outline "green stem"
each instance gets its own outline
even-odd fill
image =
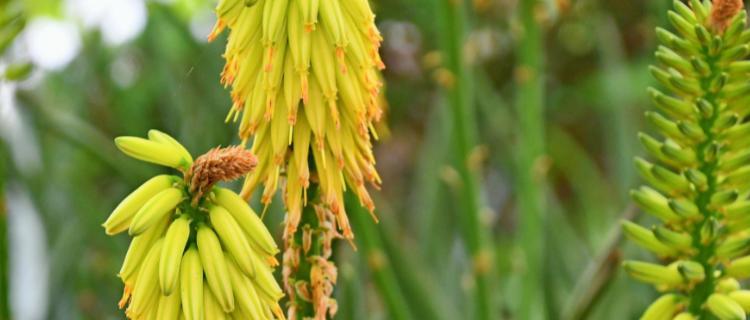
[[[517,175],[518,197],[520,220],[520,241],[525,259],[519,313],[517,317],[521,319],[543,319],[545,315],[541,307],[545,305],[542,293],[544,230],[543,231],[545,204],[543,190],[544,183],[543,174],[539,170],[544,151],[543,82],[542,78],[543,66],[543,53],[542,32],[539,21],[535,18],[536,9],[542,3],[534,0],[519,1],[519,16],[521,20],[522,28],[518,42],[516,56],[518,63],[516,74],[517,88],[516,111],[518,116],[519,134],[516,171]]]
[[[331,305],[320,296],[315,300],[314,292],[316,287],[323,288],[323,294],[328,294],[325,289],[329,286],[334,287],[336,283],[335,276],[327,271],[336,272],[336,267],[333,261],[331,247],[336,238],[337,231],[329,228],[336,225],[333,214],[319,216],[316,207],[322,203],[318,192],[319,186],[314,182],[308,190],[309,200],[303,209],[300,223],[296,232],[289,241],[285,242],[284,261],[285,272],[291,271],[288,280],[292,287],[288,289],[287,295],[290,299],[290,306],[296,309],[296,317],[290,317],[290,320],[319,319],[319,314],[328,319],[331,315]],[[319,282],[312,282],[313,275],[316,265],[320,267],[318,276]],[[305,235],[309,235],[309,248],[305,252]],[[289,259],[288,254],[299,254],[295,259]],[[297,266],[287,264],[294,260],[298,262]],[[333,292],[327,297],[333,300]]]
[[[444,235],[454,233],[452,217],[447,215],[445,196],[446,190],[445,185],[441,183],[439,171],[448,162],[450,149],[445,147],[445,141],[450,140],[451,121],[444,99],[440,99],[432,108],[427,119],[425,136],[415,170],[415,182],[411,187],[415,195],[409,202],[409,213],[415,219],[412,223],[418,231],[417,242],[423,244],[422,255],[431,263],[437,263],[443,260],[450,250],[449,242],[452,240]]]
[[[383,248],[382,240],[379,237],[377,228],[371,220],[366,212],[360,206],[355,196],[351,193],[347,193],[346,198],[347,206],[351,223],[357,237],[357,241],[363,257],[365,257],[370,270],[374,279],[375,283],[383,298],[390,315],[390,319],[403,320],[412,319],[410,311],[391,265],[390,261]]]
[[[711,116],[700,120],[699,124],[706,135],[706,140],[697,146],[698,169],[707,177],[707,190],[698,193],[695,201],[703,218],[701,222],[696,224],[692,232],[694,247],[699,249],[695,260],[703,265],[705,272],[705,279],[692,290],[688,310],[692,313],[704,318],[711,316],[702,306],[714,291],[715,284],[714,265],[711,261],[714,256],[717,238],[711,234],[710,239],[703,239],[701,231],[707,223],[711,223],[718,214],[709,208],[710,199],[717,190],[717,179],[715,171],[718,164],[718,157],[707,158],[707,152],[717,143],[713,128],[720,114],[718,107],[717,95],[711,92],[709,88],[714,79],[721,75],[721,67],[716,65],[716,58],[712,57],[704,49],[705,61],[710,65],[711,73],[700,81],[705,93],[702,98],[717,107]]]
[[[398,270],[395,275],[404,295],[408,300],[408,305],[417,319],[443,320],[448,319],[460,319],[459,312],[456,308],[456,301],[449,298],[450,294],[441,289],[434,279],[438,278],[434,271],[424,267],[420,260],[412,254],[406,254],[411,252],[404,242],[396,237],[396,229],[392,221],[382,220],[378,228],[384,249],[394,270]]]
[[[306,254],[302,248],[303,231],[307,228],[314,230],[318,227],[318,222],[312,204],[315,201],[310,201],[303,209],[302,215],[299,228],[293,239],[293,245],[299,248],[299,264],[290,281],[294,284],[301,282],[307,283],[309,288],[310,280],[310,273],[312,266],[308,258],[315,255],[319,255],[322,250],[322,238],[314,231],[312,235],[311,248]],[[298,297],[290,302],[297,307],[297,318],[292,320],[312,318],[315,316],[315,312],[314,305],[309,301],[305,299],[299,298],[300,293],[295,291],[294,295],[287,295]],[[309,191],[311,196],[313,195],[314,185]],[[296,290],[296,285],[292,287]]]
[[[436,0],[437,18],[440,34],[444,35],[442,46],[444,57],[444,64],[453,77],[453,81],[449,81],[446,90],[451,108],[451,114],[453,121],[453,143],[455,155],[458,162],[456,166],[461,179],[460,192],[460,200],[463,210],[457,214],[463,236],[472,258],[475,302],[476,302],[476,319],[497,319],[493,314],[490,293],[492,262],[488,231],[480,219],[480,198],[478,181],[469,159],[472,151],[476,144],[475,119],[471,88],[471,77],[463,55],[463,46],[465,41],[466,17],[464,1],[448,0]]]

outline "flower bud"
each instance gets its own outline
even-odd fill
[[[727,294],[738,290],[742,287],[741,286],[738,280],[734,278],[730,277],[726,278],[724,278],[720,280],[716,283],[715,291],[719,293],[723,293]]]
[[[691,282],[699,282],[704,280],[706,276],[705,274],[705,270],[701,264],[697,262],[693,261],[685,260],[681,260],[673,263],[669,266],[675,266],[681,275],[687,280]]]
[[[725,273],[730,276],[740,278],[750,278],[750,256],[746,256],[734,260],[729,263],[725,270]]]
[[[739,291],[735,291],[728,294],[729,297],[742,307],[745,312],[750,312],[750,290],[737,290]]]
[[[714,293],[707,300],[707,306],[711,313],[721,320],[742,320],[746,319],[744,311],[740,304],[739,304],[728,296],[724,294]]]
[[[645,211],[665,221],[675,221],[680,219],[680,216],[674,213],[669,207],[667,199],[655,190],[644,186],[637,190],[631,190],[631,196],[636,203]]]
[[[116,146],[124,153],[131,157],[144,161],[178,169],[186,169],[190,164],[190,160],[183,157],[180,150],[171,145],[166,144],[136,137],[117,137],[115,141]]]
[[[661,256],[670,256],[675,255],[677,251],[675,249],[661,243],[654,235],[651,230],[649,230],[637,224],[627,221],[622,221],[622,224],[625,235],[640,246]]]
[[[676,286],[683,283],[684,278],[677,269],[677,265],[666,266],[650,263],[635,261],[625,261],[623,264],[623,268],[633,277],[638,280],[656,285]]]
[[[692,314],[688,312],[682,312],[674,317],[672,320],[695,320],[698,318]]]
[[[665,294],[656,300],[650,305],[642,316],[640,320],[659,320],[670,319],[679,309],[681,300],[680,296],[673,294]]]

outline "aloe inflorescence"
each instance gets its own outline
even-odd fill
[[[183,172],[182,177],[175,175],[159,175],[148,180],[124,199],[115,209],[103,225],[107,234],[112,235],[127,231],[133,238],[119,274],[125,286],[120,308],[127,306],[126,316],[131,319],[284,319],[284,314],[277,302],[284,294],[272,275],[272,270],[278,263],[274,257],[279,251],[272,237],[259,218],[242,198],[231,190],[214,186],[217,182],[238,179],[258,165],[255,157],[242,147],[215,148],[193,161],[192,156],[180,143],[162,132],[150,130],[147,139],[135,137],[120,137],[115,140],[117,147],[126,154],[137,159],[173,168]]]
[[[658,218],[661,223],[649,229],[630,222],[624,222],[625,233],[632,241],[654,253],[666,263],[662,264],[634,261],[624,261],[624,269],[636,279],[652,284],[663,293],[645,312],[643,319],[745,319],[750,309],[750,291],[741,289],[739,281],[750,276],[750,198],[750,122],[745,121],[750,112],[750,61],[744,59],[750,54],[750,31],[746,29],[746,14],[741,1],[729,0],[703,1],[691,0],[688,6],[677,0],[667,16],[675,32],[657,28],[656,33],[661,44],[655,54],[658,64],[649,69],[664,91],[652,88],[648,90],[656,110],[646,112],[646,117],[663,139],[641,133],[639,139],[656,163],[637,157],[636,168],[649,184],[631,192],[632,197],[643,210]]]
[[[375,169],[371,140],[376,134],[373,124],[382,117],[382,104],[380,70],[384,67],[378,53],[381,37],[374,23],[374,17],[367,0],[259,0],[255,1],[221,0],[216,9],[218,20],[210,40],[226,28],[230,28],[225,54],[226,64],[222,73],[222,84],[232,87],[231,95],[233,104],[227,119],[239,120],[239,134],[243,141],[253,138],[252,150],[259,158],[260,166],[247,177],[242,194],[247,197],[262,183],[265,187],[261,202],[268,204],[279,186],[279,176],[284,172],[287,178],[284,198],[289,213],[284,234],[286,239],[297,231],[311,178],[316,180],[322,200],[335,215],[345,237],[353,237],[345,212],[343,192],[348,186],[358,196],[361,203],[372,212],[374,205],[366,188],[366,182],[378,186],[381,180]]]
[[[331,258],[333,240],[339,238],[354,239],[344,204],[344,193],[348,188],[372,214],[375,206],[365,185],[379,186],[380,178],[375,168],[372,142],[377,136],[374,126],[382,116],[384,106],[380,71],[384,66],[379,56],[378,50],[382,39],[374,23],[375,18],[367,0],[221,0],[216,9],[218,21],[209,39],[213,39],[227,27],[230,31],[224,55],[226,64],[222,73],[222,84],[232,87],[231,95],[233,104],[226,120],[239,121],[239,135],[244,143],[252,143],[251,150],[259,157],[259,167],[247,176],[241,195],[247,198],[261,185],[265,185],[260,202],[268,205],[279,187],[284,186],[283,197],[287,211],[285,219],[283,272],[284,286],[290,300],[287,315],[292,319],[326,319],[335,315],[338,306],[332,296],[337,277],[337,269]]]

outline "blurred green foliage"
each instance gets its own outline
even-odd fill
[[[519,233],[519,175],[515,163],[523,136],[518,119],[525,106],[512,104],[518,100],[519,41],[524,33],[516,1],[494,0],[454,1],[432,0],[372,1],[385,41],[381,53],[385,59],[390,135],[376,144],[378,166],[384,181],[382,190],[375,193],[379,225],[351,205],[358,250],[342,241],[335,252],[340,275],[336,291],[341,319],[477,319],[471,244],[464,240],[474,231],[461,230],[468,215],[474,215],[476,232],[486,233],[494,254],[493,275],[484,282],[491,315],[515,320],[524,303],[518,294],[525,281],[524,246]],[[20,112],[42,154],[40,171],[20,171],[0,141],[0,188],[5,179],[28,190],[44,222],[51,268],[49,319],[93,319],[122,318],[116,304],[122,287],[116,274],[127,247],[127,236],[106,237],[100,225],[120,198],[160,169],[136,163],[117,152],[111,140],[118,135],[142,135],[152,127],[172,134],[196,154],[215,146],[236,143],[235,127],[223,123],[231,99],[218,80],[222,66],[223,38],[209,44],[191,35],[191,20],[207,12],[211,1],[148,2],[148,24],[136,41],[109,48],[97,32],[84,32],[82,52],[63,71],[50,73],[16,93]],[[541,43],[539,75],[545,89],[537,99],[542,102],[544,156],[535,160],[534,173],[546,178],[538,191],[546,206],[530,237],[541,242],[537,272],[544,316],[550,319],[635,319],[656,294],[652,288],[625,279],[618,267],[620,256],[650,258],[619,241],[619,219],[634,212],[628,209],[627,190],[636,183],[630,159],[637,153],[635,131],[644,127],[640,115],[647,103],[645,89],[651,82],[646,69],[655,46],[652,28],[663,23],[667,1],[631,1],[557,0],[537,4]],[[452,145],[458,130],[475,131],[464,151],[475,163],[465,173],[460,166],[466,162]],[[437,17],[439,6],[459,4],[464,9],[452,12],[461,25],[450,33]],[[60,1],[31,1],[31,18],[42,13],[62,17]],[[468,212],[461,181],[476,182],[477,213]],[[279,235],[283,212],[279,198],[266,215],[266,223]],[[466,96],[454,100],[451,79],[462,79]],[[455,107],[468,108],[463,128],[456,128]],[[455,70],[451,63],[463,65],[467,70],[458,78],[448,70]],[[467,173],[475,178],[462,180]]]
[[[7,173],[6,163],[8,162],[6,159],[7,153],[5,150],[5,145],[0,140],[0,293],[3,293],[4,298],[0,299],[0,319],[8,319],[10,316],[10,309],[9,305],[10,301],[7,295],[9,291],[9,285],[8,280],[9,276],[8,253],[9,246],[8,239],[9,239],[7,218],[8,212],[4,195],[5,185]]]

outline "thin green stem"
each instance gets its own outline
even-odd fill
[[[460,192],[460,200],[463,211],[457,214],[461,227],[463,239],[467,244],[473,263],[474,291],[477,319],[494,319],[490,293],[492,262],[488,230],[482,225],[480,217],[480,197],[478,180],[469,159],[472,151],[476,144],[475,119],[471,88],[471,77],[463,55],[463,47],[467,22],[464,2],[452,0],[437,0],[437,19],[442,42],[442,48],[444,56],[444,64],[454,79],[448,82],[446,90],[450,106],[453,123],[453,146],[457,162],[456,167],[461,179]]]
[[[452,216],[446,216],[447,200],[445,196],[446,190],[440,179],[440,172],[449,160],[449,151],[444,142],[450,139],[451,124],[445,99],[441,98],[435,103],[426,120],[425,130],[425,136],[419,152],[419,161],[416,162],[414,182],[411,187],[414,193],[414,197],[407,210],[412,214],[407,215],[416,219],[411,223],[417,230],[417,241],[420,245],[419,249],[426,261],[433,263],[441,262],[450,249],[450,238],[443,235],[453,232]]]
[[[357,242],[361,251],[362,255],[366,260],[376,285],[383,298],[390,315],[390,319],[402,320],[413,319],[405,298],[394,272],[388,256],[386,254],[376,226],[370,219],[368,214],[362,209],[353,193],[347,193],[347,206],[351,223],[357,237]]]
[[[386,253],[392,266],[393,270],[399,270],[395,274],[400,287],[408,299],[408,304],[416,319],[442,320],[447,319],[459,319],[460,317],[455,305],[456,301],[450,299],[447,293],[439,289],[439,285],[435,281],[435,271],[424,268],[416,256],[406,252],[410,252],[401,240],[396,237],[396,228],[390,220],[381,220],[378,230]]]
[[[318,226],[318,222],[312,204],[316,201],[310,201],[303,209],[299,231],[293,235],[293,244],[299,251],[299,264],[293,274],[291,279],[293,290],[296,290],[296,284],[301,282],[306,283],[309,288],[310,280],[310,273],[312,266],[311,262],[308,258],[316,255],[320,255],[323,243],[321,238],[317,232],[313,232],[311,236],[311,247],[306,254],[303,249],[303,230],[308,229],[315,230]],[[294,297],[291,302],[296,306],[296,318],[291,320],[314,318],[315,314],[314,306],[309,300],[299,297],[300,291],[293,294],[288,293],[288,297]],[[313,185],[309,192],[311,196],[317,193]]]
[[[718,214],[709,208],[710,199],[717,190],[717,179],[715,171],[718,164],[718,157],[707,157],[707,155],[717,142],[713,129],[720,114],[718,107],[711,116],[700,120],[699,124],[706,135],[706,140],[697,146],[698,169],[707,177],[707,189],[701,192],[696,196],[695,201],[703,218],[701,222],[696,224],[692,232],[694,246],[699,249],[695,260],[703,265],[705,272],[705,279],[692,290],[688,309],[691,313],[699,315],[703,318],[710,316],[702,307],[708,298],[714,291],[715,284],[714,265],[711,261],[714,256],[717,238],[712,234],[708,240],[703,237],[702,231],[706,225],[713,222]],[[703,98],[714,106],[719,106],[716,94],[711,92],[709,88],[714,79],[720,76],[722,70],[716,64],[716,59],[712,57],[704,50],[705,60],[711,68],[711,74],[699,80],[705,93]]]
[[[342,281],[338,287],[336,295],[339,309],[336,316],[340,319],[366,319],[366,311],[364,298],[365,290],[363,284],[363,277],[364,272],[359,272],[365,268],[362,266],[363,262],[352,259],[356,253],[352,251],[353,254],[346,255],[347,258],[339,260],[339,279]]]
[[[451,121],[449,117],[445,99],[440,99],[433,107],[427,119],[425,136],[415,170],[415,181],[411,188],[415,194],[409,205],[409,212],[414,213],[406,216],[413,216],[414,220],[413,224],[418,230],[417,242],[424,244],[421,255],[434,264],[442,261],[450,249],[449,243],[452,240],[444,235],[453,233],[453,225],[452,216],[447,216],[446,187],[441,182],[439,172],[449,159],[449,148],[445,148],[445,141],[450,140]]]
[[[518,189],[517,193],[520,218],[520,242],[525,257],[521,298],[521,304],[517,318],[522,319],[541,319],[545,317],[542,307],[545,305],[542,287],[544,238],[544,213],[545,209],[543,173],[539,172],[540,165],[544,152],[543,80],[541,76],[543,71],[543,55],[542,30],[535,14],[540,1],[528,0],[519,2],[519,15],[522,27],[518,40],[516,55],[518,63],[516,74],[517,88],[516,110],[518,118],[519,134],[516,171],[518,175],[516,182]]]

